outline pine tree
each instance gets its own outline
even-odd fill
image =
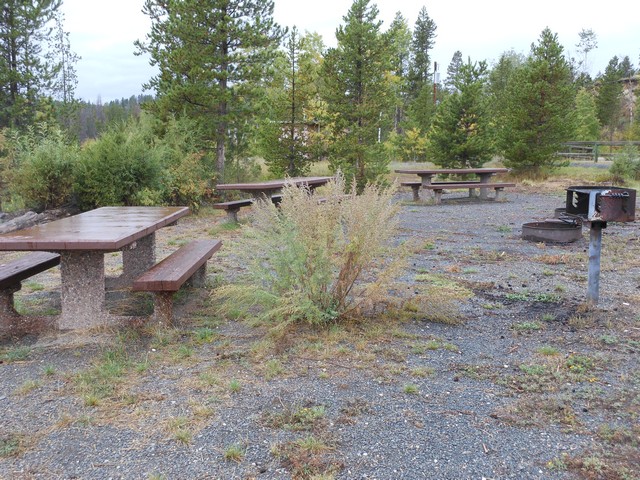
[[[488,87],[487,89],[489,97],[489,106],[492,118],[497,119],[503,118],[508,108],[508,100],[507,89],[508,85],[513,78],[514,73],[525,63],[525,56],[510,50],[502,54],[498,62],[493,67],[489,75]],[[494,132],[497,137],[501,137],[502,123],[494,121]]]
[[[622,95],[622,85],[620,81],[624,76],[624,70],[617,56],[614,56],[609,62],[605,70],[604,74],[597,79],[598,91],[596,102],[597,106],[597,113],[600,124],[608,130],[610,140],[612,140],[615,131],[622,119],[621,99]]]
[[[435,44],[436,32],[436,24],[430,17],[424,5],[420,11],[414,27],[413,35],[410,52],[410,67],[408,77],[409,91],[408,128],[416,129],[423,133],[429,129],[433,113],[435,109],[434,87],[435,79],[432,71],[430,53]]]
[[[514,72],[518,70],[525,62],[524,56],[511,50],[502,54],[497,64],[494,65],[489,75],[488,91],[491,97],[491,104],[494,115],[499,116],[505,107],[507,88],[509,83],[513,77]]]
[[[61,4],[61,0],[5,0],[0,8],[0,127],[24,127],[33,122],[43,99],[51,88],[51,83],[60,68],[59,64],[48,63],[44,56],[43,46],[49,32],[48,25],[53,19]]]
[[[453,93],[447,97],[439,106],[428,134],[429,144],[428,150],[430,157],[435,164],[447,168],[479,168],[492,157],[494,151],[493,138],[485,88],[487,81],[488,68],[486,62],[474,63],[469,59],[466,64],[461,65],[453,81]]]
[[[462,59],[462,54],[460,51],[456,51],[453,56],[451,61],[447,68],[447,78],[445,82],[445,86],[450,93],[456,92],[455,85],[457,78],[464,63]]]
[[[431,87],[433,80],[431,70],[431,60],[429,52],[432,50],[435,44],[436,32],[437,27],[434,20],[430,18],[425,6],[423,6],[420,11],[414,27],[413,38],[411,48],[410,88],[413,98],[417,98],[420,94],[421,90],[426,86]]]
[[[557,36],[547,28],[542,33],[538,43],[533,45],[530,55],[523,66],[515,71],[507,86],[504,110],[500,119],[500,145],[505,158],[505,165],[519,171],[529,172],[535,175],[546,175],[548,169],[557,165],[559,160],[555,153],[561,148],[561,144],[571,139],[574,134],[574,108],[575,94],[570,66],[563,54],[563,48],[558,42]]]
[[[77,120],[80,104],[75,98],[75,92],[78,82],[75,66],[80,57],[72,51],[69,39],[69,33],[64,31],[64,16],[61,12],[57,12],[54,16],[54,26],[50,40],[49,52],[46,54],[51,63],[60,65],[56,76],[53,80],[52,89],[53,96],[57,101],[56,105],[57,117],[60,123],[66,131],[70,132]],[[75,125],[75,132],[77,135],[77,125]]]
[[[404,120],[409,101],[409,84],[408,77],[410,65],[410,48],[412,36],[407,21],[398,11],[394,19],[385,35],[388,39],[391,51],[391,70],[394,76],[393,81],[394,95],[396,104],[393,122],[393,129],[396,133],[401,134]]]
[[[157,99],[149,109],[161,118],[185,115],[197,120],[216,148],[216,165],[219,180],[223,180],[227,150],[238,146],[245,137],[248,117],[251,112],[250,105],[266,69],[271,64],[282,33],[280,28],[273,20],[273,0],[146,0],[142,11],[151,18],[152,26],[145,42],[137,41],[138,53],[149,53],[152,64],[160,70],[144,87],[155,91]]]
[[[600,130],[600,126],[597,115],[596,101],[594,95],[585,88],[580,88],[577,93],[576,98],[576,127],[575,140],[582,141],[592,141],[599,139]]]
[[[386,173],[389,160],[384,154],[380,140],[380,133],[388,130],[388,118],[384,115],[392,109],[393,99],[388,79],[391,65],[388,43],[380,30],[382,22],[377,19],[379,9],[374,5],[369,5],[369,0],[355,0],[344,19],[345,24],[336,29],[337,46],[327,52],[323,66],[323,75],[326,86],[325,97],[329,117],[332,122],[334,137],[330,165],[333,170],[339,169],[348,177],[355,177],[360,189],[368,182],[377,181],[382,174]]]
[[[265,159],[270,171],[277,176],[287,175],[292,177],[306,175],[314,158],[311,153],[309,133],[313,128],[313,119],[305,116],[312,101],[316,97],[319,68],[316,47],[313,43],[315,39],[311,34],[301,38],[295,25],[287,39],[284,51],[275,64],[276,74],[267,91],[264,108],[265,120],[261,125],[260,152]]]

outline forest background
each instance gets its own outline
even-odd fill
[[[158,71],[143,87],[154,94],[104,103],[79,102],[75,97],[77,56],[72,51],[61,10],[62,0],[8,0],[0,21],[0,209],[51,208],[74,203],[83,209],[106,205],[188,204],[196,209],[210,198],[217,182],[303,175],[323,169],[356,178],[358,185],[386,180],[390,162],[430,162],[441,167],[477,167],[497,161],[522,176],[544,177],[567,161],[557,154],[567,141],[640,140],[640,127],[636,115],[638,71],[628,56],[611,58],[604,72],[592,78],[587,69],[589,53],[597,48],[597,33],[587,28],[577,33],[576,58],[568,56],[555,33],[545,28],[525,55],[506,50],[493,65],[455,53],[440,80],[430,55],[437,39],[437,25],[423,6],[413,27],[400,12],[384,31],[376,5],[368,0],[354,0],[336,31],[336,47],[326,48],[321,35],[281,27],[273,20],[273,1],[208,0],[206,9],[193,0],[171,3],[147,0],[142,11],[152,20],[149,34],[134,45],[138,53],[147,55]],[[617,151],[612,173],[620,182],[640,178],[640,158],[632,144]]]

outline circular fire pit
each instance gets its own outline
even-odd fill
[[[522,231],[522,238],[525,240],[541,242],[570,243],[582,238],[582,227],[580,224],[568,223],[557,221],[544,221],[542,222],[533,222],[523,224]]]

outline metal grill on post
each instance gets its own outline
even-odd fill
[[[566,189],[566,214],[579,217],[590,224],[589,264],[587,301],[595,305],[599,298],[599,283],[602,240],[602,230],[607,227],[607,222],[633,222],[635,218],[636,190],[618,187],[586,186],[573,186]]]

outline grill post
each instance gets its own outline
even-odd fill
[[[635,222],[636,198],[636,190],[612,186],[572,186],[567,188],[566,207],[565,211],[567,215],[579,217],[590,223],[590,233],[588,279],[587,302],[594,305],[598,304],[599,296],[599,279],[601,267],[602,229],[607,228],[607,221],[618,222]]]
[[[605,222],[591,222],[590,233],[589,255],[588,276],[587,302],[595,305],[598,303],[599,295],[599,282],[601,257],[602,235],[602,229],[607,226]]]

